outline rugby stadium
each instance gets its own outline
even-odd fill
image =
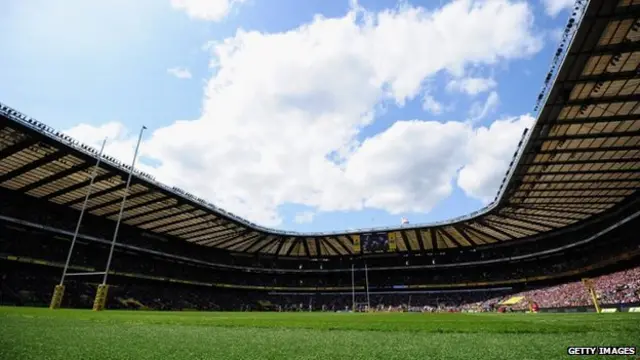
[[[457,359],[563,358],[569,346],[608,346],[631,347],[640,345],[640,203],[637,192],[640,187],[640,0],[593,0],[577,2],[537,99],[535,124],[524,132],[493,203],[467,216],[435,223],[317,233],[283,231],[259,226],[178,188],[163,185],[152,176],[127,166],[4,104],[0,104],[0,256],[2,278],[0,298],[0,359],[110,358],[330,359]]]

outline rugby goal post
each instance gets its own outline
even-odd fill
[[[584,285],[587,292],[590,296],[592,300],[594,306],[597,313],[601,313],[601,309],[598,300],[597,294],[595,289],[595,285],[592,279],[588,278],[583,278],[582,281],[583,285]]]
[[[356,312],[358,306],[363,305],[366,307],[367,312],[371,310],[370,303],[369,285],[368,278],[368,268],[366,264],[364,268],[365,280],[366,302],[356,302],[355,279],[355,273],[356,269],[354,264],[352,264],[352,274],[351,278],[352,282],[352,312]]]
[[[93,188],[95,178],[98,173],[107,139],[105,138],[103,142],[94,167],[90,176],[90,182],[89,182],[81,210],[71,242],[59,284],[55,286],[49,308],[52,309],[57,309],[61,306],[65,291],[64,280],[69,276],[74,276],[97,275],[102,273],[68,273],[68,270],[75,245],[86,209],[89,198]]]

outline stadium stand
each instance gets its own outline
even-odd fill
[[[640,60],[640,5],[636,1],[591,0],[582,13],[582,21],[570,21],[537,103],[538,117],[535,125],[524,133],[496,198],[488,207],[463,217],[433,224],[404,224],[400,227],[324,233],[296,233],[265,228],[246,221],[180,189],[159,184],[152,176],[133,170],[132,186],[127,190],[126,179],[130,169],[106,155],[97,173],[72,258],[71,269],[77,272],[103,271],[123,195],[128,194],[110,274],[107,308],[225,310],[312,310],[343,311],[365,301],[379,310],[450,311],[483,311],[497,309],[506,298],[520,295],[546,308],[589,305],[590,298],[578,281],[584,277],[597,277],[596,288],[603,304],[638,303],[638,285],[640,206],[637,191],[640,184],[640,79],[638,75]],[[0,304],[47,306],[61,274],[98,152],[7,106],[0,103],[0,261],[2,268]],[[91,307],[99,278],[69,279],[63,302],[63,307]]]

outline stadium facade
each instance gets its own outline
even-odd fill
[[[640,204],[636,190],[640,187],[640,0],[610,1],[594,0],[577,3],[536,103],[537,120],[532,128],[525,131],[494,201],[484,209],[450,221],[427,224],[406,224],[397,228],[381,228],[321,233],[298,233],[265,228],[242,219],[180,189],[160,184],[150,175],[135,171],[129,188],[111,272],[113,284],[155,288],[166,286],[208,289],[237,299],[266,291],[298,294],[360,291],[397,292],[455,289],[507,292],[533,286],[567,281],[637,264],[640,247],[638,239]],[[7,278],[25,276],[42,281],[49,294],[64,263],[78,215],[83,205],[98,152],[7,106],[0,104],[0,257]],[[130,169],[111,157],[102,157],[72,259],[72,271],[89,272],[103,270]]]

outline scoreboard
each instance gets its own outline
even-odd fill
[[[362,251],[365,253],[373,253],[384,252],[388,251],[388,233],[370,233],[368,234],[361,234],[361,241]]]
[[[355,253],[376,253],[395,252],[397,248],[396,246],[396,242],[401,236],[399,232],[392,232],[388,233],[384,232],[378,232],[374,233],[366,233],[351,236],[353,240],[353,249]]]
[[[375,233],[370,233],[355,235],[352,236],[353,240],[353,249],[355,253],[361,253],[368,254],[375,253],[396,252],[396,240],[400,235],[396,232],[387,233],[385,232],[377,232]]]

